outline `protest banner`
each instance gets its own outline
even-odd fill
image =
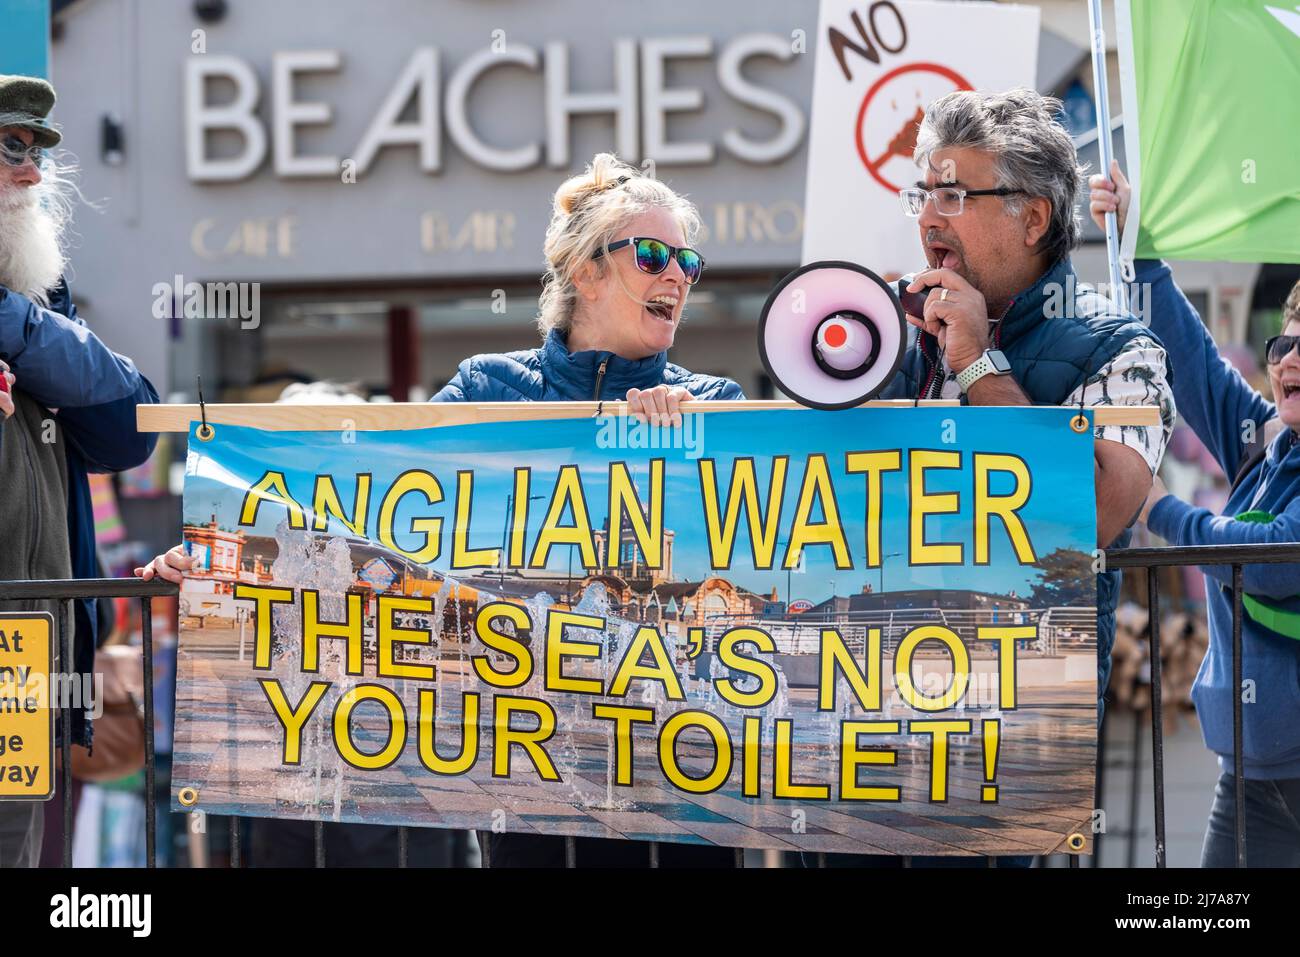
[[[822,0],[818,27],[805,208],[803,261],[842,260],[867,264],[878,273],[908,272],[923,264],[914,222],[902,213],[897,190],[913,185],[923,174],[912,161],[917,129],[928,104],[953,90],[997,91],[1034,86],[1039,32],[1038,8],[979,2],[957,4],[916,0],[865,3],[860,0]]]
[[[343,418],[375,410],[333,409],[333,431],[271,430],[219,423],[205,442],[192,425],[184,495],[184,541],[203,561],[182,586],[173,791],[177,807],[226,814],[687,842],[797,850],[954,855],[1086,851],[1091,842],[1097,717],[1092,414],[1059,408],[692,411],[678,430],[652,428],[620,415],[574,417],[570,417],[386,430],[361,429]],[[463,406],[453,416],[492,414],[488,406]]]

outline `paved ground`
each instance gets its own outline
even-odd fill
[[[1107,833],[1102,839],[1101,862],[1104,867],[1142,866],[1154,867],[1154,811],[1151,762],[1151,730],[1149,718],[1144,718],[1141,729],[1137,801],[1137,842],[1130,858],[1129,835],[1134,817],[1131,810],[1134,725],[1133,715],[1116,710],[1107,717],[1103,808],[1107,813]],[[1164,751],[1167,866],[1199,867],[1201,844],[1218,774],[1217,758],[1205,748],[1194,713],[1181,713],[1177,729],[1166,733]]]

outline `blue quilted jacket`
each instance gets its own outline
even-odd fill
[[[508,353],[476,355],[460,363],[457,374],[430,400],[435,402],[566,401],[622,400],[631,387],[643,390],[660,384],[685,387],[696,399],[745,399],[741,386],[728,378],[694,373],[667,361],[666,351],[640,360],[629,360],[606,351],[569,351],[562,333],[551,330],[541,347]]]

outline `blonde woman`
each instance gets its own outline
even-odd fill
[[[667,360],[692,286],[700,280],[705,261],[691,245],[701,226],[696,208],[668,186],[606,153],[598,154],[584,172],[565,181],[556,192],[544,246],[546,268],[537,324],[544,340],[539,347],[515,352],[474,356],[460,363],[456,376],[431,399],[436,402],[628,400],[630,413],[655,425],[681,425],[680,403],[687,399],[744,399],[740,386],[730,379],[693,373]],[[540,835],[483,833],[480,839],[490,839],[493,866],[564,866],[564,839]],[[643,842],[578,839],[578,866],[649,866],[649,847]],[[660,850],[661,866],[733,866],[732,849],[666,844]],[[178,583],[191,560],[179,546],[135,572],[146,580],[156,574]]]
[[[544,249],[547,265],[537,324],[544,340],[540,347],[523,351],[471,357],[460,364],[458,372],[432,401],[513,401],[627,399],[631,412],[656,424],[680,424],[679,402],[685,399],[744,399],[742,389],[730,379],[696,374],[667,361],[691,287],[700,280],[704,259],[690,246],[701,225],[695,207],[663,183],[620,162],[611,154],[598,154],[585,172],[564,182],[556,192]]]
[[[729,379],[693,373],[667,361],[692,286],[700,280],[705,261],[691,246],[701,224],[695,207],[666,185],[605,153],[597,155],[585,172],[564,182],[557,190],[544,246],[547,267],[537,321],[544,343],[531,350],[470,357],[432,401],[534,401],[627,399],[630,413],[655,425],[681,425],[680,402],[685,399],[744,399],[740,385]],[[489,840],[493,866],[564,866],[564,839],[541,835],[480,833],[480,841]],[[577,866],[648,867],[650,847],[642,842],[578,838]],[[733,867],[734,851],[724,848],[663,844],[660,849],[660,866]]]

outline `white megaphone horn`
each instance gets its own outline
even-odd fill
[[[903,304],[920,316],[926,293],[906,293],[909,276],[892,285],[867,268],[844,261],[817,261],[801,267],[786,275],[771,292],[760,315],[758,338],[760,357],[771,379],[782,392],[805,406],[826,410],[848,409],[871,399],[887,385],[901,363],[908,340]]]

